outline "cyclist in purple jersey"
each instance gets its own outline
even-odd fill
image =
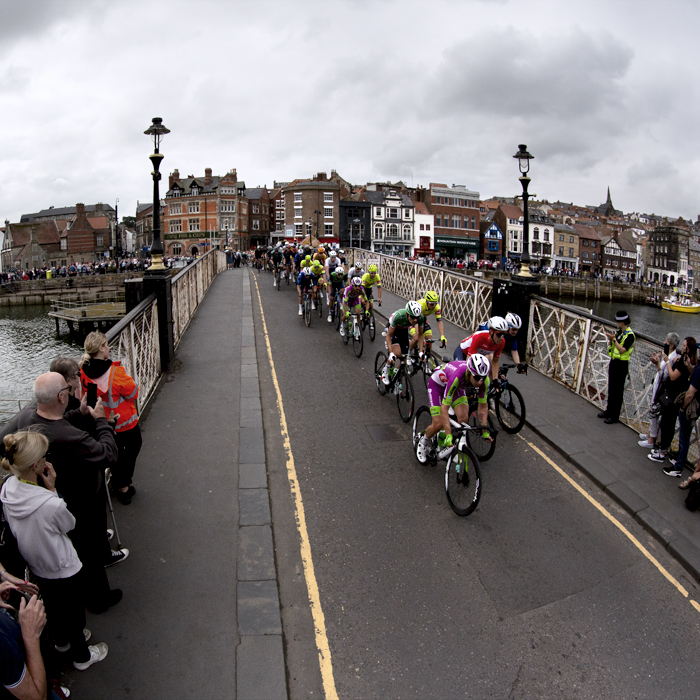
[[[350,285],[345,288],[343,295],[343,321],[340,327],[340,332],[341,336],[345,336],[346,332],[346,325],[350,316],[349,308],[352,307],[357,317],[358,323],[361,323],[361,315],[362,309],[367,300],[366,294],[362,285],[362,281],[360,277],[353,277]]]

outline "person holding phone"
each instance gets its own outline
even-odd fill
[[[46,458],[50,440],[36,430],[28,430],[4,436],[5,457],[1,461],[2,468],[13,475],[5,481],[0,493],[6,518],[17,543],[20,552],[37,579],[52,627],[59,651],[70,651],[74,667],[80,671],[106,658],[109,649],[105,643],[87,646],[90,634],[86,626],[82,564],[67,533],[75,528],[76,520],[55,488],[56,472]],[[40,477],[44,486],[38,483]]]
[[[117,497],[123,505],[129,505],[136,491],[132,483],[136,460],[142,445],[138,411],[135,403],[140,389],[118,361],[109,360],[110,351],[106,336],[100,332],[94,331],[87,335],[84,344],[85,353],[81,359],[81,387],[88,395],[88,406],[92,397],[100,398],[116,419],[115,431],[118,450],[117,464],[112,467],[112,486]]]

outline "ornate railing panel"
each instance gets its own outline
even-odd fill
[[[174,345],[176,349],[190,321],[216,275],[226,269],[226,257],[223,251],[214,250],[205,254],[172,278],[172,304]]]
[[[115,359],[120,360],[126,371],[134,380],[139,387],[138,410],[141,412],[150,399],[157,385],[161,372],[161,363],[159,349],[158,308],[155,295],[151,295],[135,308],[107,333],[111,356]]]
[[[419,299],[430,289],[437,291],[440,295],[442,315],[447,320],[468,330],[474,329],[491,315],[492,283],[466,275],[390,256],[365,250],[353,249],[352,262],[361,261],[365,270],[370,263],[377,264],[384,288],[406,299]]]

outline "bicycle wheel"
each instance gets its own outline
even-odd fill
[[[341,336],[344,344],[347,345],[350,339],[351,327],[349,323],[344,319],[341,320],[342,327],[345,331],[345,334]]]
[[[319,316],[319,317],[323,318],[323,311],[322,296],[323,292],[319,292],[317,295],[316,303]]]
[[[278,292],[280,289],[280,281],[281,281],[279,272],[277,272],[275,276],[276,278],[276,285],[275,285]]]
[[[428,406],[422,405],[416,412],[413,420],[412,437],[414,455],[420,464],[427,464],[431,461],[421,462],[418,458],[416,448],[421,437],[425,431],[432,423],[432,417]],[[433,461],[433,466],[436,464]]]
[[[361,327],[359,324],[353,324],[353,350],[357,358],[361,357],[363,350],[363,335]]]
[[[402,366],[395,380],[397,403],[399,413],[403,421],[407,422],[412,418],[414,410],[414,394],[411,380],[404,367]]]
[[[481,432],[478,428],[480,423],[476,412],[472,412],[469,417],[468,424],[476,429],[467,432],[467,439],[469,446],[481,462],[489,460],[492,456],[496,447],[496,438],[491,442],[483,438]],[[495,424],[490,414],[488,420],[489,427],[492,432],[495,428]]]
[[[428,355],[423,365],[423,378],[427,390],[430,378],[435,370],[438,366],[436,359],[432,355]]]
[[[310,326],[311,318],[311,302],[309,298],[307,298],[304,303],[304,317],[307,328]]]
[[[472,513],[477,506],[481,495],[481,487],[479,461],[471,449],[464,447],[456,450],[452,453],[447,461],[445,475],[445,489],[448,502],[453,511],[458,515],[463,517]]]
[[[375,359],[374,374],[376,386],[378,391],[382,396],[386,395],[388,387],[382,382],[382,373],[387,361],[387,355],[381,351],[377,353]]]
[[[375,341],[376,331],[376,325],[375,318],[373,312],[370,312],[369,321],[368,327],[369,327],[368,335],[371,342]]]
[[[290,283],[291,272],[288,268],[286,276],[286,282],[288,286]]]
[[[505,431],[510,434],[514,434],[520,431],[525,423],[526,415],[525,403],[521,394],[517,388],[508,383],[495,405],[495,410],[497,418],[500,424]]]
[[[336,326],[336,330],[339,330],[342,317],[342,310],[340,306],[336,303],[335,305],[334,303],[334,315]]]

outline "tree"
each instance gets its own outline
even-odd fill
[[[126,227],[130,229],[131,229],[135,228],[136,224],[136,220],[134,216],[124,216],[121,223]]]

